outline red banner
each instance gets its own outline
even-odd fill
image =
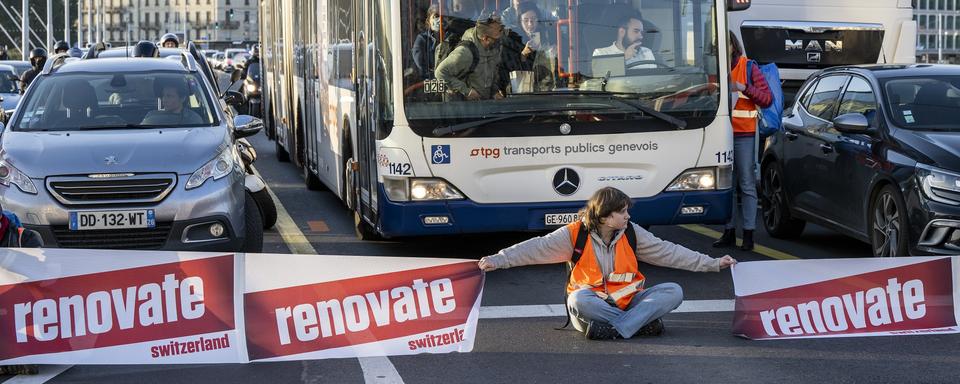
[[[464,329],[479,297],[484,277],[473,261],[407,270],[305,285],[300,285],[245,294],[244,305],[247,345],[250,360],[265,359],[309,352],[315,352],[418,335],[403,343],[405,351],[393,351],[396,346],[383,347],[389,354],[408,353],[421,348],[455,344],[464,341]]]
[[[25,356],[84,350],[234,330],[234,255],[227,255],[208,258],[0,286],[0,360]],[[184,352],[194,349],[201,350],[214,345],[213,341],[199,339],[193,343],[183,343]],[[180,344],[171,343],[178,353]],[[153,354],[159,354],[159,346]]]
[[[928,332],[954,332],[957,325],[954,308],[952,266],[952,258],[940,258],[933,260],[818,281],[817,276],[809,276],[810,280],[818,282],[786,287],[743,296],[737,296],[733,326],[735,334],[754,339],[788,338],[891,334],[908,334]],[[737,266],[735,285],[750,285],[752,280],[776,279],[770,276],[761,276],[762,269],[751,270],[755,276],[747,275]],[[810,260],[803,263],[822,263],[830,261]]]

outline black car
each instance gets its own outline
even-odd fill
[[[762,158],[761,194],[763,223],[772,236],[781,238],[799,236],[807,221],[828,227],[871,244],[875,256],[897,256],[914,254],[957,254],[960,250],[960,66],[919,64],[851,66],[826,69],[812,75],[803,85],[792,109],[785,112],[783,119],[784,129],[767,139]]]

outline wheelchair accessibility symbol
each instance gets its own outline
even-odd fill
[[[449,164],[451,159],[450,156],[450,145],[431,145],[431,152],[432,153],[431,160],[431,164]]]

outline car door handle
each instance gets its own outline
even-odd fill
[[[790,131],[784,131],[784,134],[787,139],[791,141],[796,140],[799,136],[798,134]]]
[[[831,153],[835,150],[834,149],[832,145],[828,144],[820,144],[820,148],[822,152],[826,154]]]

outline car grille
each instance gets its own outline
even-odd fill
[[[60,248],[120,249],[158,249],[164,246],[172,227],[172,223],[157,223],[155,228],[95,230],[72,231],[66,226],[56,226],[52,228],[55,239]]]
[[[98,179],[91,176],[71,177],[48,177],[47,187],[54,197],[62,203],[69,206],[82,205],[127,204],[155,203],[164,199],[176,184],[176,176],[171,174],[145,174]]]

